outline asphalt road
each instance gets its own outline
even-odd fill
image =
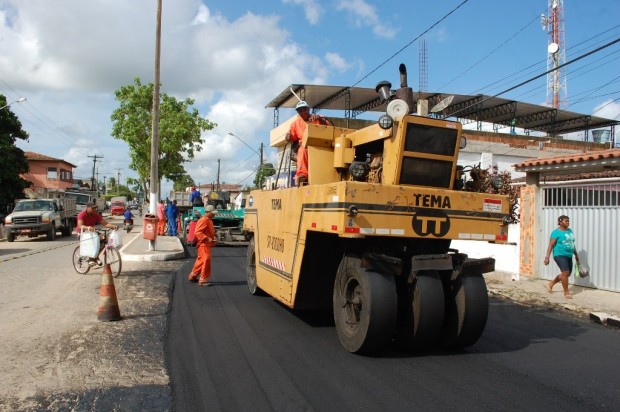
[[[173,393],[174,409],[180,411],[207,410],[243,411],[350,410],[551,410],[573,411],[594,410],[617,410],[620,400],[618,377],[620,362],[620,332],[543,308],[530,308],[492,299],[487,329],[477,344],[461,352],[434,351],[423,353],[404,353],[392,347],[373,357],[349,354],[339,345],[331,313],[293,312],[266,296],[258,297],[249,295],[245,282],[245,248],[214,248],[213,286],[205,288],[189,282],[181,270],[173,284],[172,305],[168,317],[166,352]],[[188,264],[182,270],[189,272]]]

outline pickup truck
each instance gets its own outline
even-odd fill
[[[75,199],[65,198],[61,199],[57,198],[49,198],[45,199],[26,199],[17,201],[14,209],[5,219],[5,230],[8,242],[13,242],[17,236],[26,236],[33,238],[41,234],[45,234],[48,240],[54,240],[56,236],[56,232],[59,231],[65,236],[70,236],[76,223],[76,208]]]

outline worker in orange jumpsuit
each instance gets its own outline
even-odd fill
[[[199,219],[195,229],[195,237],[197,250],[198,254],[192,270],[188,277],[189,281],[197,281],[200,286],[209,286],[209,281],[211,274],[211,247],[216,245],[215,233],[212,219],[218,211],[211,205],[205,207],[205,214]]]
[[[297,169],[295,179],[295,185],[298,186],[308,182],[308,157],[307,148],[303,146],[302,141],[305,130],[308,123],[313,124],[330,125],[330,123],[325,117],[315,114],[310,115],[310,108],[306,101],[299,101],[296,106],[296,110],[299,115],[291,125],[290,129],[286,136],[286,140],[291,142],[292,150],[298,150],[297,155]]]
[[[158,204],[157,205],[157,215],[158,219],[157,232],[158,235],[161,236],[165,235],[166,221],[165,209],[163,200],[160,200]]]

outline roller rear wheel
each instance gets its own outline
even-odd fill
[[[358,353],[369,353],[377,350],[391,341],[395,326],[397,314],[397,298],[395,282],[392,275],[381,273],[361,267],[359,257],[345,256],[341,262],[336,276],[333,293],[333,310],[336,329],[340,342],[349,352]]]
[[[464,348],[473,345],[481,336],[485,328],[488,317],[488,308],[489,304],[486,283],[482,275],[477,276],[459,277],[451,284],[451,295],[448,296],[446,318],[441,339],[443,346],[451,348]]]
[[[443,287],[437,271],[431,270],[419,272],[413,282],[412,286],[407,292],[407,305],[402,313],[397,336],[397,340],[401,346],[417,350],[429,348],[438,340],[444,321],[444,298]]]

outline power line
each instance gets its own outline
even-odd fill
[[[351,88],[357,85],[367,78],[375,72],[380,68],[386,64],[403,51],[420,38],[441,23],[446,19],[469,1],[470,0],[463,0],[459,5],[454,8],[440,19],[433,24],[420,34],[400,49],[393,54],[383,62],[352,85],[350,86]]]
[[[517,79],[526,77],[530,71],[539,65],[546,62],[546,58],[537,61],[534,63],[514,73],[497,80],[469,93],[470,94],[476,94],[481,93],[485,90],[491,89],[493,85],[498,88]],[[579,48],[592,40],[602,36],[611,31],[619,27],[620,25],[615,25],[589,38],[584,40],[569,48],[574,54],[582,52],[584,48]],[[613,34],[612,34],[596,42],[596,44],[601,44],[605,41],[613,38]],[[514,77],[522,72],[522,76]],[[491,94],[488,91],[483,94]]]
[[[476,105],[509,92],[540,78],[546,75],[551,72],[574,63],[582,59],[600,51],[617,43],[620,42],[620,38],[617,39],[597,48],[582,55],[545,72],[520,83],[501,92],[482,100],[482,101],[476,103]],[[449,115],[452,117],[463,111],[468,109],[468,107],[465,107]]]
[[[536,17],[510,37],[486,55],[473,64],[468,67],[468,68],[448,82],[437,89],[442,90],[447,86],[455,81],[481,63],[509,42],[516,37],[528,27],[540,18],[540,14],[537,14]]]

